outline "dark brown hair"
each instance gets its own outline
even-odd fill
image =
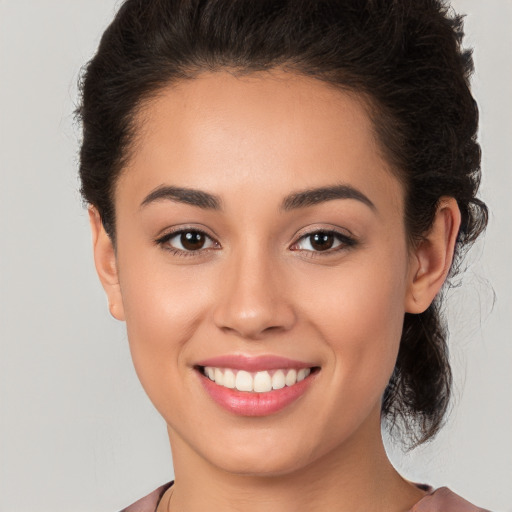
[[[342,89],[359,93],[367,99],[381,148],[403,184],[406,196],[406,225],[410,243],[416,243],[431,227],[440,198],[449,195],[457,200],[462,216],[452,273],[456,272],[464,251],[486,227],[488,210],[476,196],[480,178],[480,149],[476,139],[478,111],[467,82],[472,71],[471,51],[462,50],[462,19],[440,0],[167,0],[126,0],[105,32],[96,55],[86,67],[81,80],[81,104],[77,111],[84,128],[79,167],[84,200],[98,208],[105,228],[115,243],[114,187],[132,148],[136,128],[134,120],[140,105],[170,83],[193,78],[200,72],[227,69],[236,74],[279,68],[320,79]],[[406,314],[397,364],[383,398],[382,415],[391,427],[399,425],[412,446],[434,436],[441,425],[448,406],[452,381],[447,348],[447,333],[440,315],[440,296],[422,315]]]

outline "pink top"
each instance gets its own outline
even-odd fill
[[[484,512],[490,512],[486,510],[473,505],[451,491],[447,487],[443,487],[436,490],[432,490],[413,507],[410,512]]]
[[[427,486],[418,486],[421,488],[427,490],[428,494],[417,503],[409,512],[490,512],[475,506],[454,493],[445,487],[434,490]],[[157,507],[160,500],[165,492],[174,482],[170,482],[161,486],[146,496],[121,511],[122,512],[156,512]]]

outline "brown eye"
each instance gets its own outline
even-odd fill
[[[182,247],[186,250],[192,251],[202,249],[205,243],[206,239],[205,235],[203,233],[195,231],[190,231],[188,232],[183,232],[180,236],[180,240]]]
[[[317,251],[324,251],[332,248],[335,241],[335,237],[333,233],[317,232],[310,236],[310,243],[312,248]]]
[[[218,244],[210,237],[202,231],[189,229],[191,230],[187,230],[177,231],[164,236],[156,241],[158,244],[167,249],[177,253],[189,253],[198,252],[202,250],[213,248],[218,248]]]
[[[304,235],[290,248],[293,250],[298,250],[312,252],[310,253],[327,252],[332,253],[355,245],[356,241],[352,238],[346,235],[333,231],[316,231]]]

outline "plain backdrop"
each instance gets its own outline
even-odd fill
[[[116,0],[0,0],[0,512],[89,512],[118,510],[172,478],[172,462],[164,423],[142,391],[131,364],[124,327],[109,316],[106,300],[94,272],[86,212],[81,205],[76,174],[79,131],[73,118],[80,67],[92,56],[101,34],[116,10]],[[451,351],[456,380],[454,407],[445,429],[432,444],[407,454],[390,445],[390,457],[407,478],[436,485],[447,485],[470,500],[494,510],[512,511],[512,267],[512,169],[512,0],[454,0],[455,9],[466,13],[466,45],[473,46],[476,68],[473,90],[481,109],[480,139],[483,147],[483,182],[481,195],[493,211],[485,240],[474,247],[462,285],[450,292]]]

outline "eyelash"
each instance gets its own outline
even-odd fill
[[[190,229],[180,229],[166,234],[155,240],[156,244],[175,255],[182,257],[196,256],[206,251],[217,250],[221,245],[204,231],[196,228]],[[291,246],[290,249],[296,251],[302,251],[293,247],[302,241],[312,237],[318,234],[333,236],[339,244],[333,248],[330,248],[324,251],[302,250],[307,256],[312,258],[319,257],[324,257],[340,251],[349,249],[358,244],[357,240],[348,235],[339,232],[334,230],[324,229],[319,229],[302,234]],[[201,235],[210,240],[216,247],[201,248],[196,250],[184,250],[176,248],[169,244],[169,240],[188,233],[192,233]]]

